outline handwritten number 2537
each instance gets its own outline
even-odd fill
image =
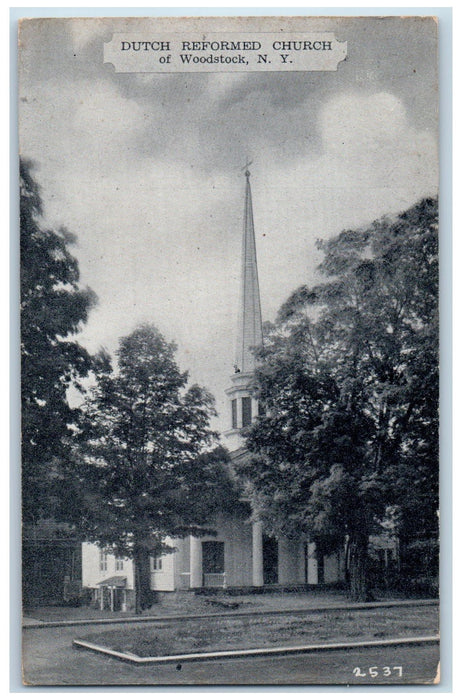
[[[363,670],[359,667],[355,667],[353,670],[353,674],[357,677],[368,677],[375,678],[380,675],[384,677],[388,677],[395,673],[400,677],[402,677],[402,666],[392,666],[394,667],[385,666],[380,668],[376,666],[372,666],[367,669]]]

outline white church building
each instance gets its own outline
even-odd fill
[[[218,517],[210,525],[216,532],[215,536],[193,537],[167,541],[176,551],[157,557],[150,557],[151,589],[159,591],[169,591],[208,588],[236,588],[316,585],[334,583],[345,580],[343,552],[324,557],[318,562],[314,544],[303,537],[296,540],[280,537],[276,539],[265,534],[262,523],[250,516],[246,518],[226,514]],[[262,323],[250,179],[250,173],[246,169],[244,228],[243,232],[241,286],[235,364],[235,369],[226,392],[229,402],[229,429],[224,432],[224,441],[235,463],[247,458],[240,429],[249,425],[258,414],[258,401],[252,396],[252,384],[255,368],[255,359],[251,349],[262,344]],[[83,543],[82,548],[82,588],[93,589],[95,598],[101,607],[126,610],[131,606],[133,598],[133,568],[130,560],[118,558],[102,550],[95,544]]]

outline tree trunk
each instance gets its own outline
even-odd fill
[[[144,547],[136,546],[133,552],[134,578],[135,596],[135,610],[136,614],[140,614],[144,610],[149,609],[156,599],[155,593],[150,589],[150,565],[149,552]]]
[[[360,602],[368,601],[372,599],[368,574],[368,537],[363,533],[355,533],[350,537],[349,546],[349,565],[348,569],[349,589],[349,596],[352,600]]]

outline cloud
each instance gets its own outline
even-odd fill
[[[28,90],[20,109],[20,150],[41,164],[50,176],[54,173],[58,189],[62,171],[67,169],[79,175],[107,168],[109,173],[114,166],[122,169],[132,153],[133,143],[145,127],[147,115],[140,105],[133,100],[121,96],[115,86],[103,80],[95,81],[81,80],[68,85],[61,85],[58,91],[54,82],[46,81]]]
[[[400,100],[393,94],[384,92],[370,95],[350,94],[337,95],[327,100],[320,110],[320,127],[324,146],[327,150],[341,152],[342,154],[352,152],[356,154],[369,148],[395,142],[403,133],[406,127],[406,115],[404,107]]]
[[[436,192],[438,181],[436,140],[429,132],[416,130],[409,121],[403,102],[393,94],[383,92],[370,95],[352,94],[341,94],[330,99],[321,109],[319,120],[323,142],[324,152],[318,164],[320,184],[327,183],[350,200],[354,197],[357,206],[348,206],[346,212],[347,216],[356,211],[370,216],[378,212],[386,213],[413,204],[417,198]]]

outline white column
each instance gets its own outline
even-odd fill
[[[252,582],[254,586],[262,586],[264,582],[263,581],[263,528],[261,522],[257,521],[252,523],[252,571],[253,575]]]
[[[202,572],[202,547],[200,539],[192,536],[190,536],[190,588],[197,588],[202,587],[203,583]]]

